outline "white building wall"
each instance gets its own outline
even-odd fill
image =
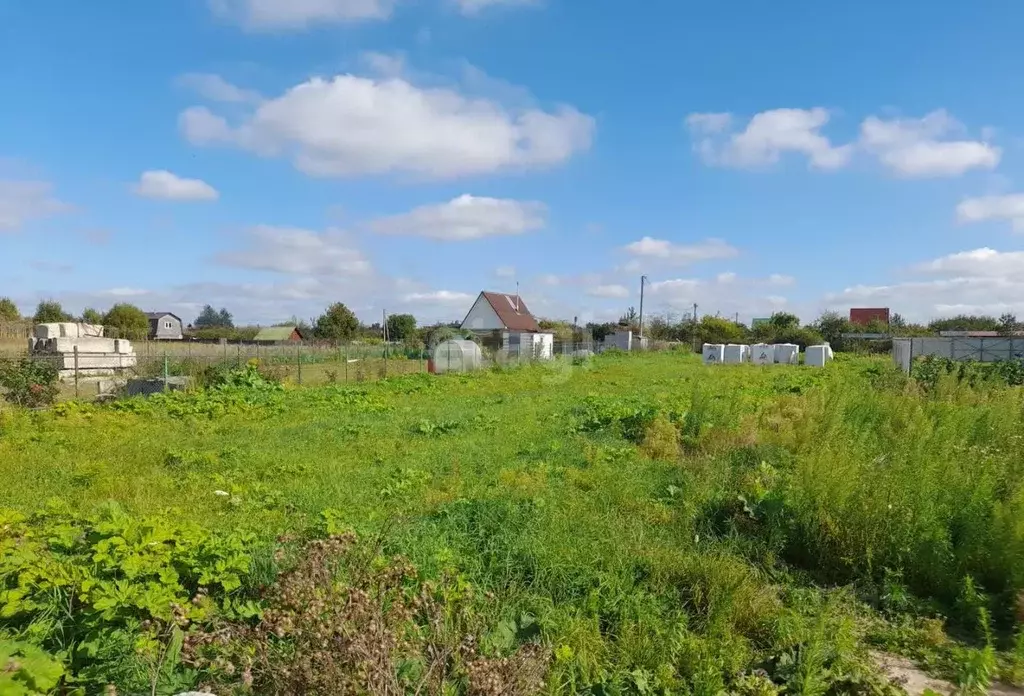
[[[540,359],[551,359],[553,356],[553,334],[549,333],[538,333],[533,335],[533,355]]]
[[[473,331],[484,331],[503,330],[504,326],[494,309],[484,296],[480,295],[475,302],[463,323],[461,328]]]

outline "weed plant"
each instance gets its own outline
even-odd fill
[[[508,694],[896,694],[868,654],[879,649],[902,653],[973,693],[998,679],[1019,681],[1024,670],[1024,396],[1010,381],[935,369],[904,377],[884,359],[842,356],[822,371],[793,366],[702,366],[694,355],[601,355],[581,365],[507,367],[468,375],[411,375],[355,386],[283,387],[247,367],[193,394],[169,394],[105,406],[62,404],[47,412],[0,410],[0,505],[9,509],[0,525],[0,652],[39,666],[35,690],[114,687],[125,693],[215,684],[220,692]],[[211,607],[204,615],[177,622],[174,607]],[[310,539],[345,539],[314,547]]]

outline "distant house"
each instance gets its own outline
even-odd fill
[[[262,328],[258,331],[253,340],[259,343],[275,344],[279,343],[298,342],[304,340],[303,330],[296,326],[292,325],[277,326]]]
[[[152,340],[183,340],[183,323],[181,319],[172,313],[164,312],[151,312],[147,314],[150,328],[148,337]]]
[[[553,334],[542,332],[537,321],[519,295],[483,291],[479,295],[460,326],[462,330],[470,331],[481,338],[483,344],[495,350],[501,349],[513,352],[521,352],[524,348],[538,357],[550,357],[552,352]]]

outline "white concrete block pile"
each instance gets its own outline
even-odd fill
[[[752,363],[758,365],[785,364],[800,365],[800,350],[797,344],[761,344],[751,346],[743,344],[703,344],[702,359],[705,364],[731,364]],[[835,358],[831,347],[827,344],[808,346],[804,358],[804,364],[815,367],[822,367]]]
[[[41,356],[51,356],[55,359],[62,378],[74,377],[76,370],[79,376],[107,376],[137,365],[137,358],[130,341],[126,339],[104,338],[104,326],[70,322],[36,324],[32,337],[28,339],[29,354]]]

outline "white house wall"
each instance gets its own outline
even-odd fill
[[[504,326],[494,309],[485,297],[481,294],[476,301],[462,324],[462,328],[474,331],[491,331],[504,329]]]

